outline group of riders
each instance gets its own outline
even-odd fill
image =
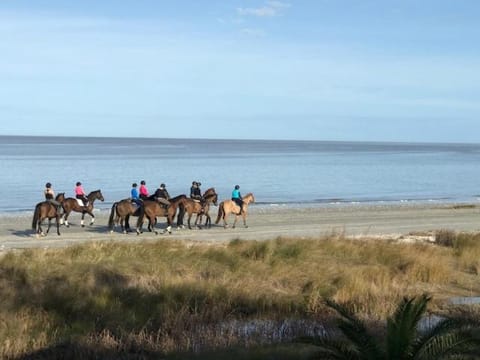
[[[170,205],[170,196],[164,183],[151,195],[149,194],[145,180],[141,180],[139,188],[137,183],[133,183],[130,193],[130,200],[138,206],[143,206],[143,200],[154,200],[167,207]],[[190,198],[201,204],[201,212],[204,211],[205,202],[200,189],[201,183],[197,181],[193,181],[190,190]],[[55,193],[51,183],[47,182],[45,186],[44,195],[46,200],[56,206],[59,213],[63,213],[62,204],[55,200]],[[81,182],[77,182],[74,191],[75,197],[81,201],[84,207],[88,205],[88,200]],[[240,186],[236,184],[233,190],[231,198],[240,208],[239,216],[242,212],[243,204],[243,199],[240,192]]]

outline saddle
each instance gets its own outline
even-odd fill
[[[88,202],[84,205],[83,201],[80,199],[76,199],[78,205],[82,207],[84,206],[88,206]]]

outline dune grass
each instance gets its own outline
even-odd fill
[[[401,298],[427,292],[434,297],[433,309],[442,310],[445,299],[451,296],[480,295],[480,281],[477,274],[480,267],[480,234],[449,234],[447,244],[408,244],[385,240],[352,240],[334,236],[316,239],[296,239],[280,238],[268,241],[233,241],[229,243],[193,243],[165,240],[132,244],[108,242],[93,243],[61,249],[34,249],[8,253],[0,259],[0,358],[29,358],[25,354],[41,354],[69,349],[80,354],[101,354],[105,358],[123,353],[159,354],[173,358],[182,358],[181,354],[200,353],[223,349],[237,348],[240,354],[250,348],[265,349],[266,344],[276,343],[284,359],[290,352],[278,344],[300,334],[303,325],[290,328],[296,330],[279,336],[273,328],[285,325],[285,319],[308,319],[314,322],[329,321],[323,300],[327,297],[341,303],[348,303],[359,313],[373,321],[383,319],[392,312]],[[256,320],[269,324],[259,333],[254,325]]]

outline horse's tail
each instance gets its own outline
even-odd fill
[[[35,208],[34,213],[33,219],[32,222],[32,228],[33,230],[37,230],[37,228],[40,216],[40,211],[41,203],[38,203]]]
[[[119,202],[115,202],[112,206],[110,215],[108,223],[108,227],[110,231],[113,230],[114,224],[114,218],[116,210],[118,203]]]
[[[225,214],[224,207],[224,202],[221,202],[219,205],[218,213],[217,218],[215,222],[215,224],[217,224],[219,223],[221,218],[224,217],[224,212]]]

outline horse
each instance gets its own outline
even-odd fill
[[[87,206],[83,206],[78,204],[78,199],[74,198],[66,198],[62,204],[65,211],[64,220],[65,225],[69,228],[68,218],[69,214],[73,211],[82,213],[81,226],[84,227],[84,221],[85,213],[87,213],[91,216],[91,220],[90,225],[94,225],[95,217],[93,213],[94,201],[98,199],[99,200],[104,201],[104,198],[100,190],[96,190],[91,192],[87,196],[88,202]]]
[[[154,231],[156,235],[158,232],[154,230],[155,226],[157,222],[157,216],[162,216],[167,218],[167,226],[166,231],[171,234],[171,226],[180,204],[186,199],[186,195],[179,195],[168,200],[171,204],[166,207],[155,200],[144,200],[145,215],[149,221],[148,228],[149,231]],[[177,221],[177,226],[179,220],[183,218],[183,209],[180,210]],[[141,229],[142,224],[140,224]]]
[[[32,229],[35,230],[36,236],[46,236],[50,230],[51,224],[51,219],[55,217],[57,230],[57,234],[60,235],[59,227],[60,223],[60,219],[63,215],[58,211],[58,207],[49,201],[45,201],[38,203],[35,207],[34,214],[32,222]],[[48,220],[48,227],[46,233],[44,233],[41,227],[41,222],[47,218]],[[60,203],[64,198],[64,193],[60,193],[56,196],[55,200]]]
[[[108,225],[110,232],[113,233],[113,228],[115,223],[120,223],[122,232],[126,234],[130,230],[128,220],[130,216],[138,216],[137,226],[136,231],[137,235],[140,234],[141,223],[143,222],[144,210],[144,206],[138,206],[129,199],[124,199],[113,204],[111,210]]]
[[[235,218],[233,226],[234,229],[239,215],[240,210],[240,206],[239,206],[232,200],[223,200],[219,205],[219,209],[217,218],[215,224],[219,223],[220,219],[223,219],[224,223],[224,227],[227,228],[228,226],[227,222],[227,218],[230,213],[235,213]],[[249,193],[243,197],[243,201],[242,212],[241,216],[243,217],[244,226],[247,228],[248,227],[246,223],[247,211],[249,203],[255,203],[255,196],[251,193]]]
[[[217,207],[218,195],[214,192],[209,192],[207,195],[207,191],[203,198],[203,212],[202,209],[202,203],[188,198],[184,199],[181,206],[188,215],[188,228],[191,229],[191,218],[194,213],[197,214],[194,225],[201,228],[198,224],[199,220],[201,225],[201,216],[205,213],[206,219],[205,226],[211,227],[211,218],[208,212],[209,208],[212,203]]]

